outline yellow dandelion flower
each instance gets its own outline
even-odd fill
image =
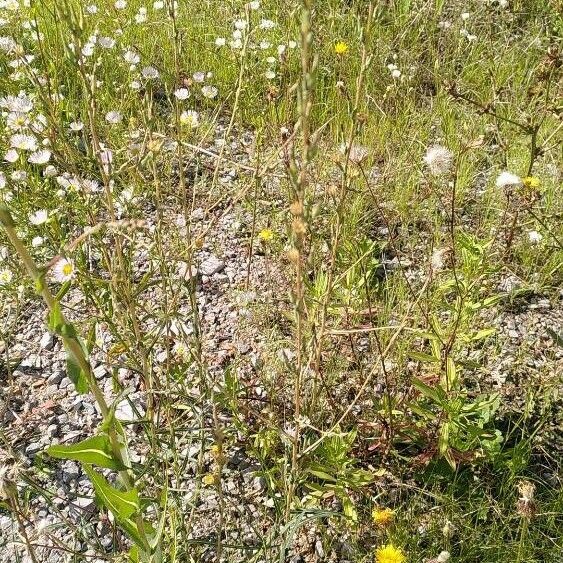
[[[540,182],[539,178],[532,176],[528,176],[523,179],[523,183],[526,188],[531,189],[535,189],[539,188],[540,184]]]
[[[258,236],[261,241],[265,242],[269,242],[273,240],[274,236],[274,232],[270,229],[263,229],[259,232]]]
[[[401,549],[394,547],[391,543],[377,549],[375,553],[375,563],[403,563],[406,561],[406,557],[404,553]]]
[[[203,484],[207,485],[209,486],[214,484],[215,482],[215,476],[212,474],[206,474],[202,479]]]
[[[335,44],[334,49],[334,50],[337,55],[341,55],[348,51],[348,46],[344,41],[340,41]]]
[[[392,520],[394,516],[394,511],[388,508],[383,508],[375,507],[372,512],[372,518],[374,523],[379,526],[385,526],[389,524]]]

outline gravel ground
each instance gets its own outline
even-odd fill
[[[211,376],[221,380],[226,366],[236,359],[240,364],[246,387],[257,401],[265,395],[255,375],[268,342],[252,311],[275,301],[285,277],[259,248],[254,258],[248,288],[246,282],[248,243],[252,214],[238,205],[229,210],[227,201],[207,216],[201,207],[192,212],[193,226],[201,230],[214,223],[197,255],[198,305],[201,314],[204,352]],[[31,468],[44,448],[54,442],[69,443],[91,435],[101,418],[90,396],[76,394],[65,370],[65,353],[60,344],[44,327],[45,310],[36,300],[29,303],[15,340],[9,344],[9,356],[20,360],[9,378],[0,378],[0,417],[10,449],[0,453],[24,468]],[[563,354],[548,333],[548,328],[560,333],[563,326],[562,301],[535,295],[516,307],[498,306],[485,320],[498,328],[495,345],[484,348],[475,357],[484,365],[474,375],[482,390],[497,389],[504,397],[507,411],[520,411],[527,405],[522,391],[542,382],[562,367]],[[47,547],[37,549],[38,560],[48,563],[71,561],[73,556],[56,544],[90,555],[90,561],[105,561],[98,554],[111,551],[115,540],[111,524],[97,509],[89,483],[77,462],[49,462],[44,471],[28,471],[49,493],[50,500],[35,495],[28,499],[30,519],[25,525],[29,538]],[[245,452],[244,442],[235,442],[225,452],[227,459],[223,474],[225,542],[254,547],[266,536],[274,518],[273,503],[263,478],[255,474],[260,466]],[[114,386],[113,376],[132,391],[119,405],[117,416],[127,423],[133,446],[133,462],[146,462],[141,424],[134,424],[146,407],[146,397],[139,377],[124,365],[113,375],[105,352],[112,346],[110,335],[101,331],[102,347],[93,357],[97,379],[109,398]],[[202,560],[213,560],[213,547],[219,517],[217,491],[212,487],[204,487],[197,501],[193,539],[211,543]],[[185,464],[184,479],[174,484],[185,501],[186,512],[196,489],[194,474],[200,461],[209,469],[213,459],[207,451],[200,460],[200,443],[188,438],[179,450]],[[345,553],[325,552],[315,527],[310,525],[297,539],[291,561],[345,561]],[[0,557],[3,562],[30,561],[22,548],[17,523],[4,512],[0,516]],[[65,301],[70,318],[85,319],[88,305],[79,291],[70,291]],[[180,313],[185,314],[170,331],[192,333],[189,300],[181,295]],[[240,180],[236,168],[227,166],[220,174],[221,185],[231,188]],[[230,145],[231,157],[247,163],[249,154],[244,149],[250,138]],[[147,236],[136,257],[138,272],[145,270],[151,235]],[[183,234],[182,221],[170,212],[166,216],[178,238]],[[164,374],[168,357],[165,348],[154,352]],[[89,538],[97,538],[88,544],[72,530],[77,526],[88,530]],[[556,427],[545,429],[545,435],[559,440],[554,447],[563,449]],[[147,304],[159,302],[157,289],[142,296]],[[246,560],[243,548],[230,554],[230,561]],[[190,426],[190,413],[180,420],[183,426]],[[189,382],[177,392],[189,395]],[[282,203],[274,200],[267,202],[272,208]],[[211,422],[210,405],[204,419]],[[148,331],[155,328],[150,322],[143,328]],[[228,426],[229,419],[222,417],[221,423]],[[212,444],[211,432],[204,441]],[[149,223],[157,220],[149,215]]]

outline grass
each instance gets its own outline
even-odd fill
[[[18,539],[34,562],[44,560],[43,542],[79,561],[93,555],[115,561],[285,561],[299,553],[310,561],[433,561],[444,551],[456,562],[558,562],[563,557],[559,375],[561,262],[561,19],[555,1],[533,0],[485,1],[430,0],[261,2],[258,8],[234,0],[153,4],[97,2],[97,12],[74,0],[13,2],[1,7],[0,95],[28,94],[34,105],[23,118],[5,97],[0,125],[3,160],[0,190],[0,291],[4,324],[0,329],[0,370],[7,409],[18,382],[13,348],[30,307],[40,310],[39,294],[51,310],[47,325],[68,350],[67,372],[78,390],[94,396],[103,418],[85,455],[64,447],[36,456],[32,467],[19,467],[24,445],[7,422],[0,434],[0,507],[17,522]],[[202,261],[202,249],[220,255],[234,249],[246,274],[224,294],[233,309],[241,312],[236,338],[260,351],[256,361],[237,351],[217,366],[218,347],[209,330],[206,288],[184,273]],[[101,533],[85,520],[71,521],[52,504],[55,471],[61,457],[82,462],[102,512],[113,517]],[[252,540],[243,534],[249,481],[234,496],[226,485],[244,475],[229,460],[240,450],[250,461],[267,497],[252,517]],[[516,346],[494,320],[507,319],[530,331],[528,306],[543,298],[551,307],[537,334],[521,334]],[[13,138],[20,127],[51,152],[48,165],[27,162],[30,152]],[[112,411],[128,399],[142,421],[135,425],[119,423]],[[448,150],[440,173],[433,174],[428,149],[438,145]],[[99,361],[112,373],[111,399],[92,369]],[[379,526],[370,515],[375,507],[393,509],[392,522]],[[52,278],[62,255],[71,262],[73,275]],[[34,511],[47,503],[57,520],[41,524]],[[79,543],[60,542],[53,529],[70,529]],[[29,216],[47,209],[48,221],[35,225]],[[387,543],[396,549],[394,558],[376,554]],[[173,94],[181,87],[191,90],[187,101]],[[144,400],[129,399],[132,381]],[[211,516],[201,508],[211,495],[214,503]],[[518,178],[499,186],[503,170]],[[187,124],[186,110],[197,111],[198,121]],[[129,452],[143,452],[143,461],[128,461]],[[217,95],[205,96],[203,84],[217,88]],[[221,312],[213,323],[221,330]]]

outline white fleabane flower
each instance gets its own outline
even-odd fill
[[[5,153],[4,158],[5,162],[14,163],[19,159],[19,153],[14,149],[10,149]]]
[[[6,269],[2,269],[1,271],[0,269],[0,286],[6,286],[10,284],[13,278],[13,274],[10,270]]]
[[[89,57],[93,55],[95,45],[94,44],[89,42],[84,45],[81,51],[84,57]]]
[[[276,25],[274,21],[267,19],[262,19],[259,26],[262,29],[273,29],[275,26]]]
[[[495,183],[497,188],[504,188],[520,186],[522,182],[521,178],[514,174],[507,171],[503,171],[498,176]]]
[[[19,133],[11,136],[10,141],[11,147],[16,149],[29,151],[33,151],[37,150],[37,141],[34,136]]]
[[[260,3],[258,0],[254,0],[249,3],[249,8],[253,10],[258,10],[260,7]]]
[[[400,78],[401,74],[402,74],[400,70],[399,69],[396,69],[392,70],[391,74],[394,79],[396,79]]]
[[[98,44],[102,47],[106,49],[111,49],[115,46],[115,42],[116,43],[114,39],[110,37],[100,37],[98,41]]]
[[[39,150],[34,152],[29,156],[28,161],[29,163],[34,164],[42,165],[48,163],[52,154],[50,150],[44,149]]]
[[[199,127],[199,115],[197,111],[191,110],[183,111],[180,116],[180,124],[188,126],[193,129]]]
[[[111,124],[115,124],[119,123],[122,119],[122,116],[120,112],[116,111],[109,111],[108,113],[107,111],[105,118],[107,122]]]
[[[21,129],[27,126],[29,121],[27,116],[25,113],[17,112],[10,112],[6,119],[6,125],[8,129],[16,131]]]
[[[266,78],[270,80],[275,78],[276,74],[273,70],[270,69],[266,71],[264,75]]]
[[[190,95],[190,91],[186,88],[180,88],[175,90],[174,95],[178,100],[186,100]]]
[[[436,175],[441,175],[447,173],[451,168],[453,161],[453,153],[448,149],[440,145],[434,145],[429,147],[423,159],[431,174]]]
[[[116,0],[115,4],[114,5],[116,9],[121,10],[126,8],[127,4],[128,3],[124,0]]]
[[[35,236],[31,241],[32,247],[36,248],[42,245],[44,241],[43,237],[39,236]]]
[[[88,14],[93,15],[97,13],[98,11],[98,9],[96,5],[92,4],[86,7],[86,10]]]
[[[151,79],[156,79],[159,77],[159,73],[157,69],[151,66],[147,66],[142,69],[142,75],[144,78]]]
[[[24,182],[27,178],[27,172],[23,170],[17,170],[13,172],[12,172],[10,176],[10,177],[12,181],[17,183]]]
[[[212,99],[216,97],[218,93],[218,89],[215,87],[210,85],[207,85],[203,86],[201,91],[202,91],[203,96],[207,98]]]
[[[246,20],[239,19],[234,22],[234,26],[236,30],[243,30],[247,27],[247,23]]]
[[[226,39],[223,37],[217,37],[215,40],[215,44],[217,47],[221,47],[225,45],[226,43]]]
[[[75,274],[75,268],[73,262],[65,258],[60,258],[56,263],[53,269],[52,273],[52,277],[54,281],[61,283],[71,280]]]
[[[140,59],[139,55],[133,51],[129,50],[124,53],[123,57],[126,62],[132,65],[135,65],[139,63]]]
[[[205,73],[202,71],[198,71],[193,74],[193,78],[194,82],[200,83],[204,82],[205,78]]]
[[[156,10],[160,10],[164,8],[164,4],[163,0],[155,0],[157,1],[153,2],[153,9]]]
[[[0,51],[2,51],[6,53],[10,53],[16,49],[17,45],[13,38],[12,37],[4,36],[0,36]]]
[[[36,226],[44,224],[48,219],[48,211],[44,209],[41,209],[33,213],[29,216],[29,220],[31,224],[36,225]]]
[[[543,236],[538,232],[534,230],[528,232],[528,236],[530,243],[535,244],[539,244],[543,238]]]
[[[139,10],[138,14],[136,14],[135,19],[136,23],[139,24],[146,22],[147,18],[147,15],[146,8],[141,7]]]

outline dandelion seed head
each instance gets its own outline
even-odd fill
[[[520,177],[508,171],[504,171],[500,173],[495,182],[496,187],[501,188],[505,188],[516,187],[522,185],[522,181]]]
[[[431,174],[436,175],[441,175],[447,173],[451,168],[453,161],[453,155],[451,151],[442,145],[431,145],[428,149],[423,159]]]

